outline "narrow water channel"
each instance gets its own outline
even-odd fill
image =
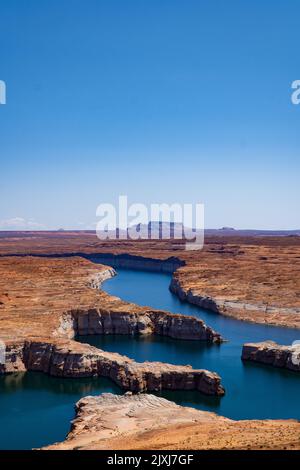
[[[257,341],[272,339],[282,344],[289,344],[299,338],[300,334],[297,330],[251,324],[230,319],[181,302],[169,291],[170,275],[158,273],[128,270],[118,270],[118,275],[105,283],[103,287],[107,292],[132,302],[174,312],[197,316],[222,334],[229,341],[219,346],[205,344],[193,341],[182,341],[159,337],[93,336],[81,337],[80,341],[90,343],[106,350],[119,352],[133,358],[138,361],[155,360],[180,364],[190,364],[194,367],[210,369],[219,373],[226,388],[226,394],[223,398],[207,397],[198,392],[165,392],[161,395],[181,404],[212,411],[236,419],[271,418],[300,418],[299,394],[300,388],[300,376],[296,373],[253,364],[243,364],[240,358],[242,343],[249,341]],[[0,377],[0,449],[27,449],[39,447],[63,440],[70,427],[70,422],[74,415],[74,405],[81,397],[105,392],[124,393],[109,380],[98,378],[66,379],[55,378],[39,373],[29,372]]]
[[[106,350],[119,352],[140,361],[160,361],[178,364],[189,364],[196,368],[205,368],[219,373],[227,393],[223,398],[206,397],[197,392],[163,392],[162,395],[181,404],[216,412],[233,419],[300,418],[299,394],[300,390],[300,374],[293,372],[241,361],[241,353],[243,342],[256,342],[270,339],[282,344],[290,344],[295,340],[300,338],[299,330],[262,325],[235,320],[180,301],[177,297],[169,291],[170,275],[160,273],[118,269],[118,275],[104,283],[103,288],[109,293],[138,304],[199,317],[229,341],[219,346],[191,341],[174,340],[157,336],[151,337],[101,336],[91,336],[81,337],[80,341],[89,343]]]

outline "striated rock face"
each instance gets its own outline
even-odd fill
[[[185,262],[176,257],[172,256],[166,259],[156,259],[152,257],[141,256],[126,254],[100,253],[102,254],[85,255],[86,258],[92,261],[112,266],[114,268],[125,268],[130,269],[152,271],[159,272],[172,273],[180,267],[185,265]]]
[[[195,371],[191,366],[178,366],[164,363],[154,362],[137,363],[133,360],[115,353],[106,352],[86,344],[82,344],[71,340],[60,340],[52,341],[40,339],[41,340],[27,340],[22,344],[7,343],[6,364],[0,369],[0,373],[4,373],[28,370],[42,372],[59,377],[78,377],[101,376],[110,378],[122,388],[133,392],[171,390],[197,390],[208,395],[224,395],[224,389],[221,384],[221,378],[215,373],[200,369]]]
[[[0,256],[14,254],[21,256],[31,254],[48,257],[58,256],[70,259],[77,256],[93,259],[117,267],[129,267],[133,269],[148,269],[173,273],[177,269],[174,276],[189,301],[240,320],[300,328],[300,300],[298,295],[300,287],[300,236],[251,236],[251,232],[242,236],[241,231],[220,231],[218,236],[206,233],[204,249],[197,251],[184,250],[184,243],[180,246],[180,240],[142,240],[138,241],[122,240],[99,241],[94,233],[80,233],[72,232],[58,233],[16,232],[3,234],[0,238]],[[4,292],[0,294],[0,305],[7,302],[5,286]]]
[[[201,320],[191,316],[168,314],[166,312],[154,311],[150,311],[149,316],[154,324],[154,333],[159,335],[166,336],[176,339],[197,340],[207,341],[208,342],[221,343],[223,340],[222,336],[209,327]]]
[[[271,340],[259,343],[250,343],[244,344],[242,352],[242,360],[257,362],[278,367],[300,372],[300,343],[293,346],[289,346],[279,345]]]
[[[45,447],[49,450],[110,450],[133,449],[137,450],[146,449],[181,449],[275,449],[300,449],[300,423],[292,420],[282,421],[278,420],[257,421],[234,421],[211,413],[177,405],[165,399],[153,395],[145,394],[119,396],[110,394],[103,394],[99,396],[88,396],[78,401],[75,408],[76,416],[72,423],[70,432],[64,442]]]
[[[266,323],[290,326],[299,327],[300,317],[300,307],[291,307],[291,308],[271,306],[261,301],[255,303],[251,303],[245,300],[229,299],[223,298],[219,296],[213,296],[199,293],[199,287],[191,288],[185,285],[184,278],[179,270],[173,276],[169,288],[171,292],[178,296],[181,300],[215,312],[224,315],[251,322]]]
[[[87,283],[88,286],[95,289],[99,289],[104,281],[110,279],[116,275],[117,274],[115,270],[113,268],[104,266],[99,272],[98,272],[91,275]]]
[[[23,340],[27,338],[40,337],[59,337],[73,339],[76,335],[101,334],[156,334],[177,339],[188,339],[218,343],[222,341],[221,335],[215,332],[201,320],[193,317],[161,311],[139,306],[108,295],[99,288],[104,280],[108,279],[116,274],[113,268],[94,264],[82,258],[55,259],[43,257],[29,257],[27,258],[0,258],[0,289],[3,299],[0,303],[0,339],[7,340]]]
[[[0,280],[0,289],[5,278],[5,289],[0,306],[0,339],[6,343],[6,364],[0,366],[0,373],[8,373],[20,371],[41,371],[54,376],[65,377],[73,377],[102,376],[110,378],[123,389],[136,392],[166,389],[173,390],[196,390],[211,395],[223,395],[224,391],[218,374],[204,370],[194,370],[189,366],[179,366],[156,362],[138,363],[122,355],[106,352],[72,340],[76,335],[87,334],[157,334],[178,338],[220,342],[222,337],[198,319],[150,309],[125,302],[118,298],[110,296],[98,288],[104,280],[116,274],[112,268],[94,264],[81,258],[55,259],[29,257],[0,259],[0,266],[5,274]]]
[[[180,284],[178,277],[172,277],[172,279],[169,287],[170,291],[178,296],[180,300],[185,301],[198,306],[215,312],[220,314],[220,305],[212,298],[208,296],[202,296],[196,293],[191,289],[185,290]]]
[[[110,334],[140,335],[155,334],[169,337],[175,339],[179,339],[205,341],[215,343],[221,343],[223,340],[221,336],[208,326],[201,320],[191,316],[186,316],[178,314],[173,314],[163,311],[149,310],[145,309],[141,312],[123,312],[111,310],[99,309],[92,309],[85,311],[71,311],[71,319],[68,320],[69,327],[74,329],[75,334],[81,335]],[[66,324],[66,315],[63,320]]]
[[[11,342],[6,343],[5,360],[5,364],[0,364],[0,374],[8,373],[21,372],[26,371],[26,367],[24,363],[24,342],[20,342],[10,343]]]

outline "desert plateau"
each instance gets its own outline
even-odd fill
[[[2,233],[0,240],[0,338],[6,349],[6,361],[0,368],[1,378],[27,373],[41,373],[64,380],[99,377],[108,378],[127,394],[82,398],[76,405],[76,418],[64,444],[47,443],[47,449],[69,449],[74,448],[109,449],[255,449],[278,448],[300,449],[300,426],[297,419],[252,419],[236,421],[213,413],[175,404],[159,394],[184,392],[217,397],[219,401],[229,399],[231,392],[223,382],[223,377],[211,367],[201,368],[165,361],[140,360],[83,342],[79,338],[128,338],[128,344],[136,338],[158,338],[154,341],[168,341],[214,351],[222,351],[232,340],[213,326],[213,318],[224,318],[223,322],[233,321],[247,328],[262,325],[298,335],[300,306],[300,246],[299,237],[221,236],[208,236],[203,251],[190,252],[172,247],[172,241],[101,242],[91,233],[37,233]],[[169,295],[177,297],[183,310],[186,303],[209,313],[212,323],[195,316],[135,304],[108,293],[105,288],[107,280],[119,277],[118,271],[170,276]],[[292,371],[292,380],[299,380],[300,362],[291,361],[298,352],[297,347],[272,343],[274,359],[270,361],[270,352],[260,347],[260,354],[254,352],[255,344],[244,344],[239,351],[239,363],[255,361]],[[289,347],[293,351],[287,356]]]

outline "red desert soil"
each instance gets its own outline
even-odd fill
[[[215,414],[177,405],[162,398],[147,394],[118,396],[109,394],[104,394],[99,397],[85,397],[76,404],[76,417],[72,423],[71,431],[64,442],[49,446],[47,449],[64,450],[107,450],[112,449],[125,450],[164,449],[168,450],[207,449],[300,449],[300,423],[293,420],[270,420],[234,421]]]
[[[4,372],[24,369],[49,371],[61,376],[81,376],[94,374],[103,367],[102,374],[114,369],[114,379],[125,388],[152,391],[156,381],[163,381],[161,373],[165,366],[161,363],[146,363],[139,365],[122,356],[104,352],[66,338],[72,336],[72,317],[63,317],[69,310],[92,314],[76,326],[84,331],[87,327],[94,331],[94,314],[100,315],[114,312],[115,320],[132,314],[131,319],[145,332],[168,319],[167,331],[173,333],[167,312],[153,313],[145,308],[124,302],[97,289],[92,289],[90,283],[100,281],[110,274],[110,270],[77,256],[69,258],[15,257],[6,255],[19,254],[51,254],[102,253],[127,254],[161,260],[175,257],[187,264],[179,268],[173,278],[173,289],[181,297],[195,303],[209,302],[219,313],[250,321],[300,327],[300,237],[209,237],[202,251],[189,252],[170,242],[101,242],[91,233],[16,233],[2,235],[0,239],[0,292],[0,338],[12,346],[9,366]],[[109,430],[98,402],[92,406],[92,420],[88,415],[89,426],[83,429],[85,416],[80,415],[63,447],[70,448],[163,449],[215,448],[220,449],[249,448],[253,449],[300,448],[300,424],[295,421],[246,421],[236,422],[214,415],[181,407],[169,402],[146,403],[150,395],[144,395],[142,406],[125,406],[124,422],[116,415],[116,421],[112,423],[111,435],[106,435]],[[195,371],[187,367],[168,366],[168,383],[175,387],[179,378],[184,387],[194,387],[212,394],[222,394],[219,377],[209,371]],[[197,334],[215,335],[204,326],[197,324]],[[143,412],[148,413],[149,427],[143,419]],[[123,435],[118,430],[122,423],[125,427]],[[127,426],[137,427],[127,433]],[[109,409],[110,420],[114,410]],[[146,384],[145,377],[151,377]]]
[[[187,297],[190,301],[202,305],[213,304],[213,308],[220,313],[243,320],[300,328],[300,236],[273,237],[207,236],[204,249],[200,251],[185,251],[177,241],[99,241],[93,233],[67,232],[26,232],[3,234],[0,240],[0,255],[15,254],[44,254],[83,253],[87,254],[100,253],[128,254],[162,260],[171,257],[176,257],[185,262],[186,266],[178,269],[174,276],[175,290],[182,298]]]
[[[42,371],[54,376],[65,377],[79,377],[100,376],[109,377],[125,390],[140,391],[157,391],[163,389],[197,390],[208,395],[224,395],[224,390],[219,375],[208,370],[194,369],[188,365],[180,366],[158,362],[148,362],[138,363],[131,359],[116,353],[106,352],[86,344],[82,344],[72,340],[76,334],[157,334],[170,337],[212,342],[220,342],[220,336],[200,320],[195,318],[139,306],[108,295],[95,287],[114,273],[113,269],[93,263],[80,257],[59,258],[29,257],[8,257],[0,258],[0,339],[6,343],[6,363],[0,366],[0,374],[27,370],[34,371]]]
[[[125,305],[128,310],[128,305],[116,298],[111,297],[101,290],[92,289],[87,285],[95,276],[105,270],[104,266],[94,264],[82,258],[75,257],[70,259],[53,259],[34,257],[19,258],[13,257],[0,258],[0,339],[5,340],[22,340],[28,338],[42,337],[47,338],[55,335],[60,323],[61,315],[71,309],[81,309],[85,310],[105,306],[117,309]]]

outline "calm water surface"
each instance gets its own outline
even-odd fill
[[[299,396],[300,388],[300,376],[294,373],[270,367],[252,364],[243,364],[240,359],[242,343],[249,341],[257,341],[272,339],[282,344],[289,344],[299,338],[299,332],[295,330],[239,322],[179,301],[177,297],[169,292],[170,276],[165,274],[126,270],[118,270],[118,275],[104,284],[105,290],[126,300],[144,305],[199,317],[223,335],[229,341],[221,346],[203,344],[192,341],[182,341],[159,337],[90,336],[79,339],[110,351],[120,352],[138,361],[156,360],[180,364],[190,364],[194,367],[205,368],[218,372],[226,389],[226,397],[219,398],[202,396],[199,392],[165,392],[161,395],[178,403],[216,412],[235,419],[258,418],[300,418]],[[100,394],[104,392],[123,393],[120,389],[108,380],[100,378],[68,379],[53,378],[43,374],[31,372],[0,377],[0,449],[26,449],[43,446],[63,439],[69,430],[71,420],[74,416],[74,403],[83,396]]]
[[[28,449],[42,446],[63,440],[70,429],[70,422],[74,416],[74,405],[81,397],[89,395],[97,395],[104,392],[121,393],[120,389],[107,379],[99,378],[65,379],[50,377],[40,372],[28,372],[9,375],[0,377],[0,449]]]
[[[162,395],[182,404],[217,412],[225,416],[236,419],[271,418],[300,418],[299,394],[300,390],[300,375],[296,373],[261,365],[241,362],[241,350],[244,342],[256,342],[270,339],[282,344],[291,344],[294,340],[299,339],[300,334],[298,330],[247,323],[228,318],[181,301],[169,291],[170,276],[166,274],[126,270],[118,270],[118,275],[105,283],[104,288],[108,293],[139,304],[167,310],[171,312],[197,316],[223,335],[229,341],[219,346],[191,341],[174,340],[157,336],[153,337],[97,336],[82,337],[80,340],[110,351],[116,351],[140,361],[148,360],[191,365],[195,368],[205,368],[219,373],[226,390],[226,395],[220,399],[205,397],[196,392],[163,392]]]

